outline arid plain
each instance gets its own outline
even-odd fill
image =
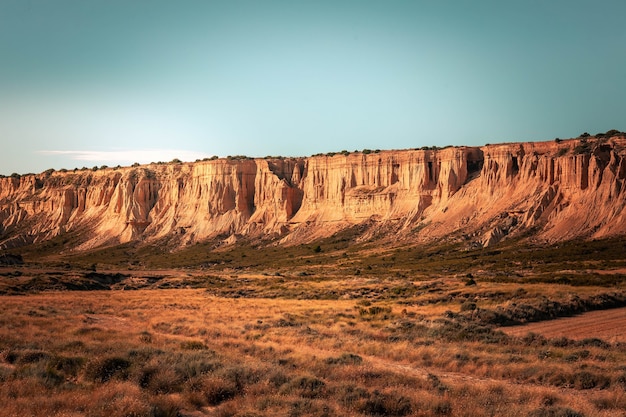
[[[621,340],[597,337],[593,326],[573,338],[518,331],[514,337],[501,330],[502,326],[549,319],[626,304],[625,278],[623,271],[626,242],[620,239],[520,250],[516,241],[493,250],[459,251],[456,245],[385,249],[365,243],[353,244],[345,234],[315,244],[284,248],[242,248],[212,254],[214,266],[182,269],[120,268],[112,254],[103,250],[68,259],[66,264],[12,265],[2,269],[1,368],[2,415],[176,416],[181,415],[402,415],[621,416],[626,408],[626,354]],[[108,259],[107,269],[88,270],[80,266],[95,259]],[[142,248],[142,264],[159,263],[163,257]],[[206,249],[199,245],[180,254],[193,258]],[[539,256],[547,260],[538,265],[529,260]],[[245,266],[257,255],[256,268]]]
[[[270,159],[271,170],[254,173],[254,193],[242,185],[253,167],[248,159],[198,161],[197,165],[166,164],[149,167],[92,170],[2,178],[2,266],[0,270],[0,415],[7,416],[385,416],[623,416],[626,409],[626,346],[624,338],[626,295],[626,223],[623,219],[625,166],[622,133],[604,136],[530,145],[496,145],[479,149],[418,150],[397,156],[368,150],[357,155],[329,155],[277,165],[279,159]],[[194,194],[201,200],[208,194],[223,196],[201,207],[193,204],[188,218],[183,215]],[[202,180],[193,188],[170,172],[189,172]]]

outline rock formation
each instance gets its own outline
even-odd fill
[[[286,245],[309,242],[357,224],[365,224],[363,238],[385,235],[397,240],[461,239],[473,245],[489,246],[509,236],[527,235],[550,242],[580,237],[595,238],[626,233],[626,186],[626,139],[622,136],[536,143],[515,143],[474,147],[452,147],[434,150],[370,151],[312,156],[307,158],[221,159],[184,163],[156,164],[125,168],[56,172],[0,178],[0,248],[5,249],[42,241],[68,233],[79,236],[77,250],[132,241],[164,241],[173,247],[209,239],[231,242],[237,236],[276,241]]]

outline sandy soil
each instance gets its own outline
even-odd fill
[[[519,326],[506,327],[499,329],[510,335],[517,336],[523,336],[530,332],[542,335],[548,338],[566,337],[570,339],[577,340],[588,338],[598,338],[611,343],[620,342],[626,342],[626,308],[620,308],[607,310],[589,312],[573,317],[563,318],[547,321],[527,324]]]

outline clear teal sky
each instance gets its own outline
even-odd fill
[[[305,156],[321,152],[362,149],[395,149],[439,145],[480,145],[494,142],[547,140],[576,136],[584,131],[626,130],[626,0],[424,1],[280,1],[0,0],[0,174],[9,174],[107,164],[194,159],[212,155]]]

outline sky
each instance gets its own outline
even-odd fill
[[[301,156],[344,150],[417,148],[424,146],[469,145],[575,137],[583,132],[596,133],[611,129],[626,130],[626,31],[623,24],[626,8],[624,0],[479,1],[426,0],[346,1],[256,0],[252,1],[70,0],[0,0],[0,174],[39,172],[49,169],[121,165],[233,155],[263,157],[268,155]]]

